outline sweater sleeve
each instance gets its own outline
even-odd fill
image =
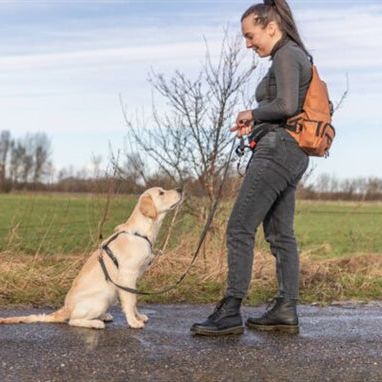
[[[298,112],[299,83],[300,77],[300,71],[298,58],[293,50],[287,49],[280,49],[275,55],[273,61],[273,71],[275,76],[276,86],[276,97],[272,100],[257,107],[252,112],[255,122],[279,121],[292,116]]]

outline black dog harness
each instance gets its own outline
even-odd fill
[[[120,231],[112,236],[109,240],[100,247],[101,253],[98,259],[102,270],[105,276],[106,281],[110,282],[117,287],[128,292],[139,294],[151,294],[147,292],[141,292],[135,289],[119,285],[112,280],[108,272],[103,258],[102,253],[105,252],[113,262],[117,268],[119,268],[119,264],[117,259],[108,245],[117,238],[121,234],[128,234],[136,236],[141,238],[147,241],[150,246],[150,251],[153,252],[153,247],[151,242],[148,237],[140,234],[136,232]]]

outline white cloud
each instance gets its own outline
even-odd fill
[[[71,20],[61,24],[59,29],[48,23],[35,23],[32,28],[27,24],[17,26],[12,35],[2,34],[0,65],[0,95],[2,103],[2,125],[20,134],[28,129],[46,131],[55,139],[56,164],[66,164],[71,159],[61,157],[66,150],[62,145],[67,144],[59,139],[60,134],[78,132],[78,139],[87,144],[87,150],[97,154],[99,146],[85,140],[89,134],[100,135],[105,131],[110,132],[110,139],[118,140],[124,129],[117,94],[122,92],[131,109],[150,106],[151,94],[147,79],[147,73],[150,67],[169,73],[177,68],[190,74],[196,71],[205,54],[204,35],[214,53],[220,46],[223,28],[229,20],[232,33],[239,32],[240,7],[245,3],[240,1],[234,14],[226,12],[224,2],[219,2],[219,14],[215,11],[185,14],[169,19],[168,25],[155,25],[155,18],[150,19],[150,24],[143,16],[140,27],[138,20],[133,24],[119,22],[116,26],[99,24],[102,17],[87,22],[85,28],[80,20]],[[347,162],[360,173],[372,171],[376,175],[382,176],[381,170],[377,169],[370,153],[359,150],[359,131],[373,139],[373,143],[382,141],[382,128],[378,114],[382,100],[380,85],[382,80],[382,5],[351,2],[320,5],[320,2],[296,2],[295,14],[304,41],[313,54],[322,76],[327,82],[333,99],[338,101],[345,88],[347,72],[350,83],[349,94],[342,108],[335,114],[335,123],[339,133],[331,160],[319,162],[323,170],[331,167],[340,175],[348,171]],[[75,162],[80,165],[80,153]],[[355,160],[354,153],[361,153]],[[90,159],[86,156],[83,163]],[[98,151],[106,156],[105,151]]]
[[[356,68],[368,67],[377,68],[381,66],[381,57],[378,53],[378,49],[382,49],[382,5],[376,6],[365,5],[361,4],[361,6],[338,9],[334,9],[332,13],[329,9],[323,9],[311,11],[307,9],[301,12],[299,16],[302,33],[309,47],[313,53],[319,55],[320,59],[324,65],[332,69],[336,68],[341,69],[349,67]]]
[[[74,52],[56,53],[16,55],[0,58],[0,70],[4,71],[25,70],[31,70],[36,68],[59,67],[68,67],[68,65],[75,67],[87,65],[93,66],[107,64],[121,64],[121,62],[145,62],[149,60],[153,62],[164,59],[168,60],[175,56],[179,58],[187,59],[196,55],[202,56],[204,52],[203,44],[199,42],[193,42],[188,44],[174,43],[164,44],[155,46],[129,47],[109,49],[102,49]]]

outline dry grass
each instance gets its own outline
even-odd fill
[[[331,251],[326,245],[301,254],[301,301],[327,303],[335,300],[352,299],[368,300],[381,298],[382,286],[382,254],[359,254],[332,259],[318,260],[314,257],[317,252]],[[88,256],[83,254],[73,255],[35,256],[2,252],[0,256],[0,304],[25,304],[57,306],[61,304],[72,281],[79,271]],[[208,245],[204,246],[197,260],[184,281],[178,288],[165,294],[139,298],[140,300],[162,302],[212,302],[217,300],[223,293],[227,267],[223,228],[216,226],[207,239]],[[159,290],[175,283],[190,263],[197,238],[189,235],[181,239],[179,245],[158,258],[139,283],[142,290]],[[252,281],[248,298],[248,303],[255,304],[271,297],[276,291],[274,259],[269,252],[256,251]]]
[[[33,256],[18,254],[15,256],[8,252],[4,252],[0,254],[0,304],[21,304],[44,305],[51,305],[55,306],[61,304],[66,292],[69,288],[73,279],[80,269],[86,258],[82,255]]]

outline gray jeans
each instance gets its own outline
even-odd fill
[[[279,291],[277,296],[298,299],[299,281],[299,257],[293,227],[294,223],[295,197],[296,185],[308,167],[309,158],[298,146],[295,140],[282,128],[276,128],[275,131],[268,132],[257,145],[250,162],[238,196],[235,203],[228,223],[226,236],[228,253],[228,274],[226,296],[244,298],[247,292],[251,278],[255,237],[258,226],[263,223],[265,238],[270,245],[271,251],[276,260],[276,268]]]

